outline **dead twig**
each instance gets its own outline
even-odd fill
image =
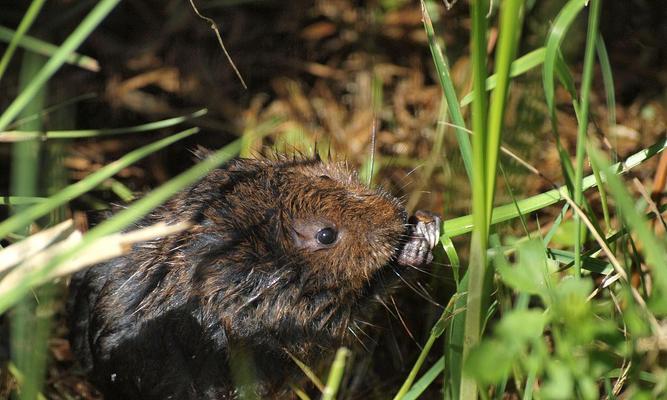
[[[243,88],[247,90],[247,86],[240,72],[233,61],[226,48],[222,40],[221,35],[216,23],[212,18],[202,15],[199,11],[194,2],[194,0],[190,0],[190,3],[194,11],[198,17],[204,20],[210,24],[210,28],[215,32],[217,39],[225,55],[238,78],[242,84]]]

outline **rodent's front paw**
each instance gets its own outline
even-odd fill
[[[441,221],[440,217],[428,211],[418,210],[408,221],[410,224],[409,238],[401,250],[397,260],[400,265],[409,266],[416,266],[430,263],[434,259],[431,251],[437,243],[440,235],[440,229]]]

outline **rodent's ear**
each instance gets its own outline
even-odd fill
[[[203,146],[199,145],[194,149],[190,151],[194,156],[196,161],[202,160],[206,158],[213,153],[211,150]]]

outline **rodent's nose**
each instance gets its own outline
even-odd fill
[[[402,210],[401,213],[401,219],[403,223],[407,223],[409,218],[408,219],[408,214],[406,210]]]

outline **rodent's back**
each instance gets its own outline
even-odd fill
[[[160,221],[174,222],[186,219],[194,222],[193,228],[184,233],[138,245],[128,255],[77,274],[72,281],[70,303],[70,323],[73,348],[94,379],[109,398],[176,399],[235,398],[234,370],[230,370],[230,358],[242,358],[254,365],[251,390],[262,396],[279,396],[297,371],[288,353],[312,366],[341,344],[349,343],[349,325],[369,312],[374,294],[381,292],[401,249],[407,232],[405,211],[397,200],[384,192],[367,189],[341,165],[301,159],[257,160],[238,159],[217,170],[152,213],[140,224],[145,225]]]

